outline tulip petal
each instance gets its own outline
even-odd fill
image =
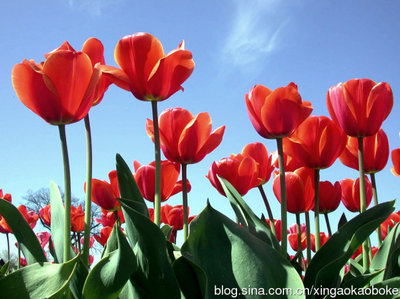
[[[130,80],[126,73],[122,70],[118,68],[106,65],[100,65],[97,67],[101,72],[103,76],[104,76],[113,83],[124,90],[131,91],[130,82]]]
[[[92,63],[93,68],[97,62],[103,65],[105,64],[104,55],[104,47],[100,40],[97,39],[92,37],[86,40],[82,47],[82,52],[86,53],[89,57]]]
[[[196,163],[202,160],[205,156],[211,152],[221,143],[225,129],[225,126],[222,126],[218,128],[213,132],[212,132],[198,152],[197,152],[195,160],[191,163]]]

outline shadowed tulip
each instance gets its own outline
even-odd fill
[[[318,233],[320,234],[320,245],[321,247],[328,241],[329,237],[329,235],[327,235],[323,232]],[[311,234],[311,250],[314,252],[316,252],[315,247],[315,235]]]
[[[145,101],[161,101],[166,99],[179,90],[183,90],[181,85],[191,74],[195,65],[190,51],[184,49],[184,42],[182,41],[178,48],[165,55],[162,44],[157,38],[147,33],[140,32],[123,37],[117,44],[114,53],[115,60],[121,69],[109,66],[101,66],[102,71],[113,83],[122,88],[131,92],[137,99]]]
[[[330,88],[327,94],[327,104],[329,113],[334,121],[338,124],[347,135],[354,137],[362,137],[375,135],[391,111],[393,104],[393,96],[391,88],[389,84],[384,82],[376,83],[369,79],[352,79],[344,83],[340,83]]]
[[[319,185],[319,212],[322,213],[329,213],[337,209],[340,203],[342,194],[341,186],[339,182],[335,182],[334,184],[328,181],[321,181]]]
[[[205,156],[211,152],[221,143],[225,128],[225,126],[221,126],[211,133],[212,125],[211,118],[207,112],[198,113],[195,117],[187,110],[179,107],[180,108],[170,108],[163,111],[159,117],[159,124],[161,148],[166,158],[171,161],[183,164],[189,164],[196,163],[202,160]],[[146,130],[149,137],[154,141],[153,122],[147,118],[146,126]]]
[[[120,209],[120,205],[117,199],[119,196],[118,186],[116,186],[116,180],[114,179],[116,175],[116,171],[114,170],[109,173],[109,177],[111,184],[106,181],[102,181],[97,179],[92,179],[92,189],[91,200],[103,209],[110,211],[112,211]],[[86,182],[84,188],[86,193]]]
[[[49,204],[39,210],[39,216],[41,220],[42,220],[45,225],[50,226],[51,224],[51,205]]]
[[[382,170],[386,166],[389,156],[389,144],[387,136],[381,128],[376,135],[363,138],[364,169],[366,174],[375,173]],[[339,158],[342,163],[347,166],[354,169],[359,170],[358,159],[358,142],[357,138],[348,136],[346,146]]]
[[[100,235],[94,235],[94,237],[96,240],[98,242],[104,247],[107,242],[108,239],[112,231],[113,227],[109,227],[107,226],[100,229]]]
[[[389,229],[391,229],[398,223],[400,223],[400,211],[399,211],[391,214],[381,225],[381,232],[382,240],[384,240],[389,232]]]
[[[248,114],[253,125],[256,130],[262,137],[270,139],[280,138],[290,136],[293,132],[311,113],[313,109],[310,102],[302,102],[300,94],[298,92],[297,85],[292,82],[285,87],[280,87],[272,91],[266,87],[261,85],[255,85],[245,96]]]
[[[276,235],[278,241],[280,242],[281,240],[282,233],[282,229],[281,220],[275,220],[274,218],[274,223]],[[270,220],[268,219],[266,219],[267,222],[270,227],[271,227],[270,222]]]
[[[340,181],[342,192],[342,201],[345,206],[349,211],[354,212],[360,211],[360,195],[359,178],[353,180],[348,178]],[[367,177],[365,177],[366,195],[366,207],[368,207],[372,199],[372,187],[370,182]]]
[[[71,231],[74,232],[81,232],[84,230],[85,222],[84,223],[85,214],[83,210],[81,205],[80,205],[76,208],[73,206],[71,206]]]
[[[303,122],[302,122],[290,137],[283,139],[283,143],[284,151],[290,156],[294,157],[303,163],[303,166],[316,169],[321,169],[326,168],[332,165],[341,153],[346,143],[346,136],[337,124],[326,116],[310,116]]]
[[[393,166],[391,169],[392,174],[393,174],[396,176],[400,176],[400,148],[399,148],[392,150],[391,155]]]

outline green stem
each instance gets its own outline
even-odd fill
[[[188,208],[187,189],[187,166],[186,164],[182,164],[182,189],[183,209],[183,241],[184,243],[187,239],[188,235]]]
[[[84,239],[83,254],[82,256],[84,265],[89,268],[89,257],[90,237],[91,215],[91,204],[92,182],[92,146],[91,129],[89,117],[89,113],[88,115],[84,118],[86,134],[87,155],[86,178],[86,188],[85,211],[85,218]]]
[[[328,214],[329,213],[324,213],[325,220],[329,236],[330,237],[332,236],[332,232],[329,219]]]
[[[263,188],[262,185],[259,185],[258,188],[260,192],[267,210],[268,215],[270,222],[270,226],[271,230],[275,237],[277,237],[276,230],[274,222],[274,220],[271,208],[268,201],[267,197]]]
[[[285,173],[283,149],[282,142],[282,138],[278,138],[276,139],[277,143],[278,154],[279,164],[279,168],[281,199],[281,213],[282,235],[282,250],[285,256],[287,253],[287,211],[286,190]]]
[[[319,249],[320,247],[320,234],[319,215],[319,186],[320,176],[320,172],[319,168],[314,170],[315,178],[315,198],[314,196],[315,202],[314,213],[315,233],[315,249],[316,253]]]
[[[360,213],[361,213],[365,212],[366,208],[366,196],[365,177],[364,164],[363,143],[363,137],[358,137],[358,162],[360,178],[359,180],[360,194]],[[362,246],[363,250],[362,255],[363,253],[363,268],[364,272],[368,271],[369,266],[368,255],[368,243],[364,242]]]
[[[18,269],[22,268],[21,267],[21,252],[20,245],[18,242]]]
[[[375,206],[378,205],[378,199],[376,183],[375,177],[375,173],[370,173],[370,175],[372,186],[372,190],[374,201]],[[377,229],[378,239],[378,243],[380,247],[382,243],[382,241],[381,226],[379,225]]]
[[[298,248],[297,252],[298,258],[299,263],[301,264],[302,253],[301,244],[301,229],[300,218],[300,214],[298,213],[296,213],[296,220],[297,234]]]
[[[310,225],[309,212],[305,212],[306,226],[306,231],[307,249],[307,262],[308,264],[311,260],[311,244],[310,229]]]
[[[155,177],[155,189],[154,210],[154,223],[159,226],[160,224],[161,197],[161,165],[160,144],[159,131],[158,120],[157,101],[151,101],[152,107],[152,112],[154,131],[155,156],[155,166],[156,170]]]
[[[7,258],[10,263],[10,246],[9,233],[6,233],[7,245]]]
[[[69,163],[68,150],[64,124],[57,126],[59,127],[59,131],[62,150],[64,170],[64,203],[65,208],[64,229],[64,246],[63,261],[65,262],[70,259],[70,254],[71,242],[70,238],[71,222],[71,187],[70,170]]]

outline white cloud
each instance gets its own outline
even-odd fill
[[[120,1],[118,0],[67,0],[68,5],[72,8],[75,8],[89,12],[91,15],[96,16],[101,16],[104,10],[111,6],[117,5],[116,4]]]
[[[287,19],[282,19],[278,14],[282,2],[278,0],[254,0],[250,1],[236,0],[236,14],[233,20],[232,30],[227,37],[222,55],[236,66],[242,68],[244,67],[250,70],[254,69],[260,61],[267,58],[277,47],[280,35],[283,29],[287,23]]]

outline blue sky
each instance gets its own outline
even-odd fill
[[[229,216],[233,216],[229,203],[213,188],[205,177],[212,162],[240,151],[247,143],[261,141],[273,152],[276,148],[275,142],[261,138],[252,127],[245,108],[244,96],[254,84],[262,84],[272,89],[296,82],[303,99],[313,102],[314,115],[328,115],[326,104],[326,92],[330,86],[355,77],[366,78],[390,83],[394,93],[394,106],[391,114],[383,125],[389,139],[391,149],[400,147],[397,97],[400,87],[399,64],[400,42],[400,20],[398,16],[400,5],[397,1],[283,1],[274,0],[240,1],[153,1],[96,0],[30,1],[2,1],[0,8],[3,13],[0,19],[1,36],[0,83],[0,134],[2,142],[0,149],[0,188],[13,195],[14,202],[18,205],[28,189],[35,190],[49,186],[51,179],[63,187],[62,159],[57,128],[48,124],[25,107],[17,98],[11,84],[11,68],[25,58],[43,61],[43,54],[57,47],[66,40],[76,49],[80,49],[86,39],[93,36],[101,40],[105,48],[105,63],[116,66],[113,55],[115,45],[122,36],[142,31],[148,32],[159,38],[166,52],[176,48],[183,38],[188,50],[192,51],[196,66],[192,75],[183,85],[184,91],[159,104],[159,111],[172,107],[183,107],[195,114],[205,111],[210,113],[215,128],[226,124],[225,135],[221,145],[198,164],[189,166],[188,174],[193,190],[188,196],[192,214],[200,213],[208,197],[212,205]],[[134,159],[143,164],[153,161],[153,145],[145,132],[145,119],[151,117],[151,104],[136,100],[130,93],[111,85],[101,104],[91,110],[94,152],[94,178],[107,179],[108,172],[115,168],[115,154],[120,153],[131,167]],[[84,198],[83,185],[85,178],[85,138],[83,121],[67,127],[72,177],[72,194]],[[391,160],[387,167],[377,175],[378,190],[381,202],[398,197],[400,179],[390,174]],[[321,171],[321,180],[340,180],[346,177],[357,178],[357,172],[341,165],[339,161],[331,168]],[[257,190],[252,190],[244,198],[258,214],[266,211]],[[279,205],[272,192],[270,182],[265,185],[275,216],[279,215]],[[181,195],[176,195],[167,202],[173,206],[181,203]],[[342,204],[332,218],[337,220],[345,209]],[[294,216],[289,216],[289,223],[296,221]]]

